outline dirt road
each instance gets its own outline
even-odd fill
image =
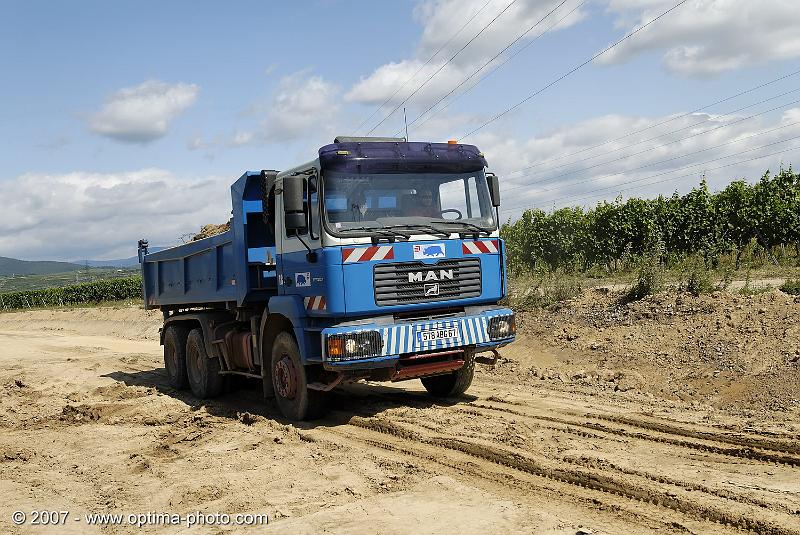
[[[0,315],[0,533],[75,532],[135,532],[133,526],[87,526],[84,517],[92,513],[269,513],[268,531],[303,533],[729,533],[739,529],[778,534],[800,533],[800,430],[794,419],[747,418],[702,404],[662,399],[642,390],[601,388],[575,381],[541,380],[510,371],[531,360],[554,362],[563,356],[529,338],[505,350],[506,359],[494,369],[481,365],[468,398],[434,403],[416,381],[385,386],[358,384],[334,394],[326,420],[295,426],[282,421],[274,404],[262,402],[258,385],[240,384],[237,390],[208,403],[167,387],[157,336],[159,317],[135,308],[30,312]],[[66,525],[48,528],[11,524],[13,511],[70,510]],[[173,527],[174,532],[215,533],[247,531],[242,526]],[[145,526],[144,532],[162,531],[159,526]]]

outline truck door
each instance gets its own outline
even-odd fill
[[[317,186],[317,174],[303,176],[284,177],[284,180],[302,180],[304,184],[304,208],[306,216],[307,228],[299,233],[299,238],[295,231],[287,232],[284,223],[283,197],[279,194],[276,199],[276,238],[279,256],[277,267],[280,278],[279,294],[296,295],[303,299],[303,305],[309,313],[322,313],[325,309],[325,292],[323,267],[319,251],[321,247],[319,213]],[[310,256],[306,245],[317,253],[315,262]]]

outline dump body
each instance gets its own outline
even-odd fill
[[[247,302],[265,301],[277,294],[276,263],[276,246],[268,240],[271,232],[264,222],[260,172],[247,172],[231,186],[233,209],[230,230],[218,235],[144,255],[142,261],[144,301],[146,308],[202,307],[207,305],[230,304],[242,305]]]

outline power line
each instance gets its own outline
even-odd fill
[[[574,152],[540,161],[535,164],[510,172],[507,176],[513,174],[520,173],[529,169],[540,166],[553,161],[557,161],[577,155],[644,132],[684,118],[745,95],[794,76],[800,74],[800,69],[764,83],[716,101],[680,115],[673,117],[647,127],[629,132],[617,137],[589,147],[584,148]]]
[[[540,19],[512,41],[509,44],[487,61],[479,68],[465,78],[446,94],[439,99],[409,123],[413,126],[416,122],[466,83],[514,45],[522,39],[568,1],[569,0],[563,0]],[[530,44],[549,31],[555,25],[551,25],[548,29],[538,35]],[[570,13],[574,12],[579,6],[576,6]],[[583,0],[580,5],[584,4],[586,0]]]
[[[592,57],[563,74],[540,89],[531,94],[516,104],[489,119],[473,130],[461,136],[458,141],[462,140],[481,130],[520,106],[584,67],[614,48],[667,15],[688,1],[689,0],[681,0],[675,5],[636,29],[606,48],[592,56]]]
[[[800,120],[767,130],[749,135],[743,138],[733,140],[714,146],[667,159],[643,165],[636,168],[626,170],[628,173],[659,165],[705,152],[740,142],[790,127],[800,125]],[[595,181],[615,175],[613,174],[606,174],[598,177],[593,177],[577,181],[572,181],[562,184],[565,185],[574,186]],[[539,193],[558,190],[558,188],[545,189],[535,190]],[[502,191],[505,192],[519,188],[521,186],[516,186]],[[797,139],[793,137],[788,140]]]
[[[730,127],[757,117],[795,104],[800,103],[800,99],[795,100],[781,105],[740,119],[699,132],[665,143],[658,145],[633,153],[585,167],[537,180],[527,182],[507,189],[506,191],[527,187],[532,185],[552,182],[559,178],[572,175],[576,173],[593,169],[624,160],[675,144],[719,130]],[[782,95],[768,99],[746,107],[751,107],[793,92],[800,91],[800,87]],[[658,136],[645,141],[650,141],[654,139],[696,126],[695,124],[688,127],[684,128]],[[626,147],[622,147],[619,151],[637,145],[634,144]],[[742,108],[733,112],[741,111]]]
[[[536,201],[540,204],[543,203],[557,203],[564,200],[571,200],[575,201],[595,197],[591,194],[608,190],[616,190],[618,187],[641,182],[693,167],[702,167],[708,163],[731,157],[739,156],[746,153],[794,140],[795,139],[800,139],[800,136],[790,138],[740,152],[720,158],[718,158],[684,167],[613,185],[595,189],[587,192],[580,196],[575,196],[571,195]],[[800,146],[794,146],[786,149],[712,168],[705,168],[706,172],[718,170],[750,162],[799,149]],[[637,187],[644,187],[670,181],[688,177],[695,176],[695,172],[694,172],[654,182],[650,182]],[[506,211],[512,213],[522,210],[529,209],[523,206],[518,206]],[[620,189],[620,192],[635,188]]]
[[[353,130],[356,132],[359,130],[367,123],[385,106],[412,80],[446,47],[487,7],[492,0],[487,0],[452,36],[431,55],[425,63],[416,70],[412,76],[405,80],[401,86],[399,87],[379,106]]]
[[[509,56],[486,74],[478,79],[475,83],[452,99],[446,105],[430,114],[423,121],[419,123],[418,128],[425,124],[433,117],[449,108],[453,104],[476,87],[483,81],[505,65],[520,53],[536,42],[539,38],[545,35],[556,26],[585,4],[589,0],[583,0],[580,4],[576,5],[572,10],[552,24],[543,32],[537,36],[528,43]]]
[[[490,26],[512,6],[518,0],[512,0],[508,5],[467,42],[452,56],[444,63],[429,77],[400,103],[395,108],[370,130],[366,134],[370,134],[382,124],[390,117],[404,104],[429,82],[450,63],[465,49],[473,42]]]
[[[704,152],[749,139],[780,129],[798,125],[800,122],[794,122],[774,129],[759,133],[737,140],[684,155],[659,162],[652,163],[625,171],[630,172],[636,171],[678,159]],[[735,153],[733,156],[739,155],[744,153],[793,140],[800,139],[800,135],[758,147]],[[600,177],[594,177],[580,181],[572,182],[563,185],[575,186],[608,177],[614,174],[608,174]],[[710,160],[698,165],[703,165],[715,161],[731,157],[731,154]],[[542,193],[556,191],[560,188],[552,187],[547,189],[537,190],[537,192]],[[699,164],[692,164],[692,165],[674,169],[668,172],[676,171]]]
[[[573,169],[566,173],[552,177],[547,177],[529,182],[527,184],[533,184],[551,180],[562,176],[595,168],[609,163],[613,163],[634,156],[709,133],[720,129],[729,127],[754,118],[800,102],[800,100],[796,100],[710,129],[709,129],[648,149],[612,160],[581,168]],[[550,172],[570,166],[574,164],[591,160],[603,156],[618,152],[683,131],[692,129],[711,120],[706,118],[693,124],[624,146],[548,169],[517,177],[522,178]],[[718,116],[717,118],[727,117],[742,111],[800,91],[800,87],[739,108]]]
[[[748,163],[770,157],[800,149],[800,146],[794,146],[778,151],[762,155],[704,170],[704,175],[710,172]],[[695,176],[695,172],[683,175],[631,187],[620,190],[620,192],[663,183],[693,176]],[[554,203],[560,201],[569,199],[580,200],[591,198],[595,195],[584,195],[580,197],[564,197],[553,199]],[[643,179],[636,179],[638,180],[619,184],[620,185],[626,185],[632,183],[639,182]],[[594,193],[601,190],[597,189],[586,193]],[[613,187],[603,189],[613,189]]]

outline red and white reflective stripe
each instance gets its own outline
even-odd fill
[[[496,253],[499,251],[498,244],[498,240],[484,240],[480,241],[468,241],[462,242],[462,254],[473,254]]]
[[[385,245],[381,246],[377,246],[354,248],[342,248],[342,259],[343,263],[348,263],[379,260],[390,259],[394,259],[394,250],[392,245]]]
[[[304,298],[304,305],[307,310],[326,310],[326,298],[323,296],[312,296]]]

